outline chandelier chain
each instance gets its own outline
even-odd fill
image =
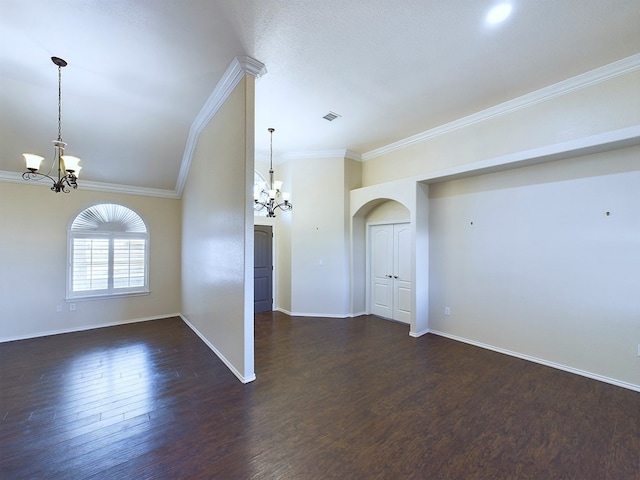
[[[272,159],[273,155],[273,134],[274,130],[273,128],[269,128],[270,136],[270,170],[273,170],[273,163]]]
[[[62,141],[61,134],[61,66],[58,66],[58,141]]]

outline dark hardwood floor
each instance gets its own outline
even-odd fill
[[[256,381],[243,386],[189,328],[176,318],[0,344],[0,479],[541,479],[640,479],[640,393],[627,390],[432,335],[411,339],[405,326],[368,316],[351,319],[309,319],[269,313],[256,316]]]

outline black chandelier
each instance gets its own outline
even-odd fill
[[[283,211],[290,211],[293,207],[288,193],[281,190],[283,183],[282,181],[274,181],[273,158],[273,149],[272,145],[274,128],[267,128],[271,135],[270,142],[270,156],[269,185],[265,182],[254,185],[254,210],[259,211],[265,208],[267,209],[267,217],[276,217],[275,210],[279,208]],[[282,202],[278,201],[282,198]]]
[[[23,154],[26,162],[27,171],[22,174],[23,179],[39,181],[47,178],[54,183],[51,190],[57,193],[61,192],[68,193],[70,188],[77,189],[77,175],[82,167],[78,165],[81,159],[64,154],[64,150],[67,144],[62,141],[61,132],[61,68],[67,66],[67,62],[61,58],[55,57],[51,57],[52,62],[58,67],[58,138],[52,142],[54,146],[54,157],[53,162],[49,170],[46,174],[38,171],[44,158],[38,155],[31,154],[27,153]],[[57,163],[57,178],[50,175]]]

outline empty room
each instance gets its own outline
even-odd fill
[[[0,220],[0,302],[0,477],[10,479],[371,479],[640,479],[640,10],[637,0],[477,1],[112,0],[108,1],[0,0]]]

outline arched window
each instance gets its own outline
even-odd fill
[[[148,293],[148,253],[149,235],[145,223],[137,213],[122,205],[106,203],[92,206],[79,213],[71,223],[68,234],[69,264],[67,287],[67,298],[87,298]]]

